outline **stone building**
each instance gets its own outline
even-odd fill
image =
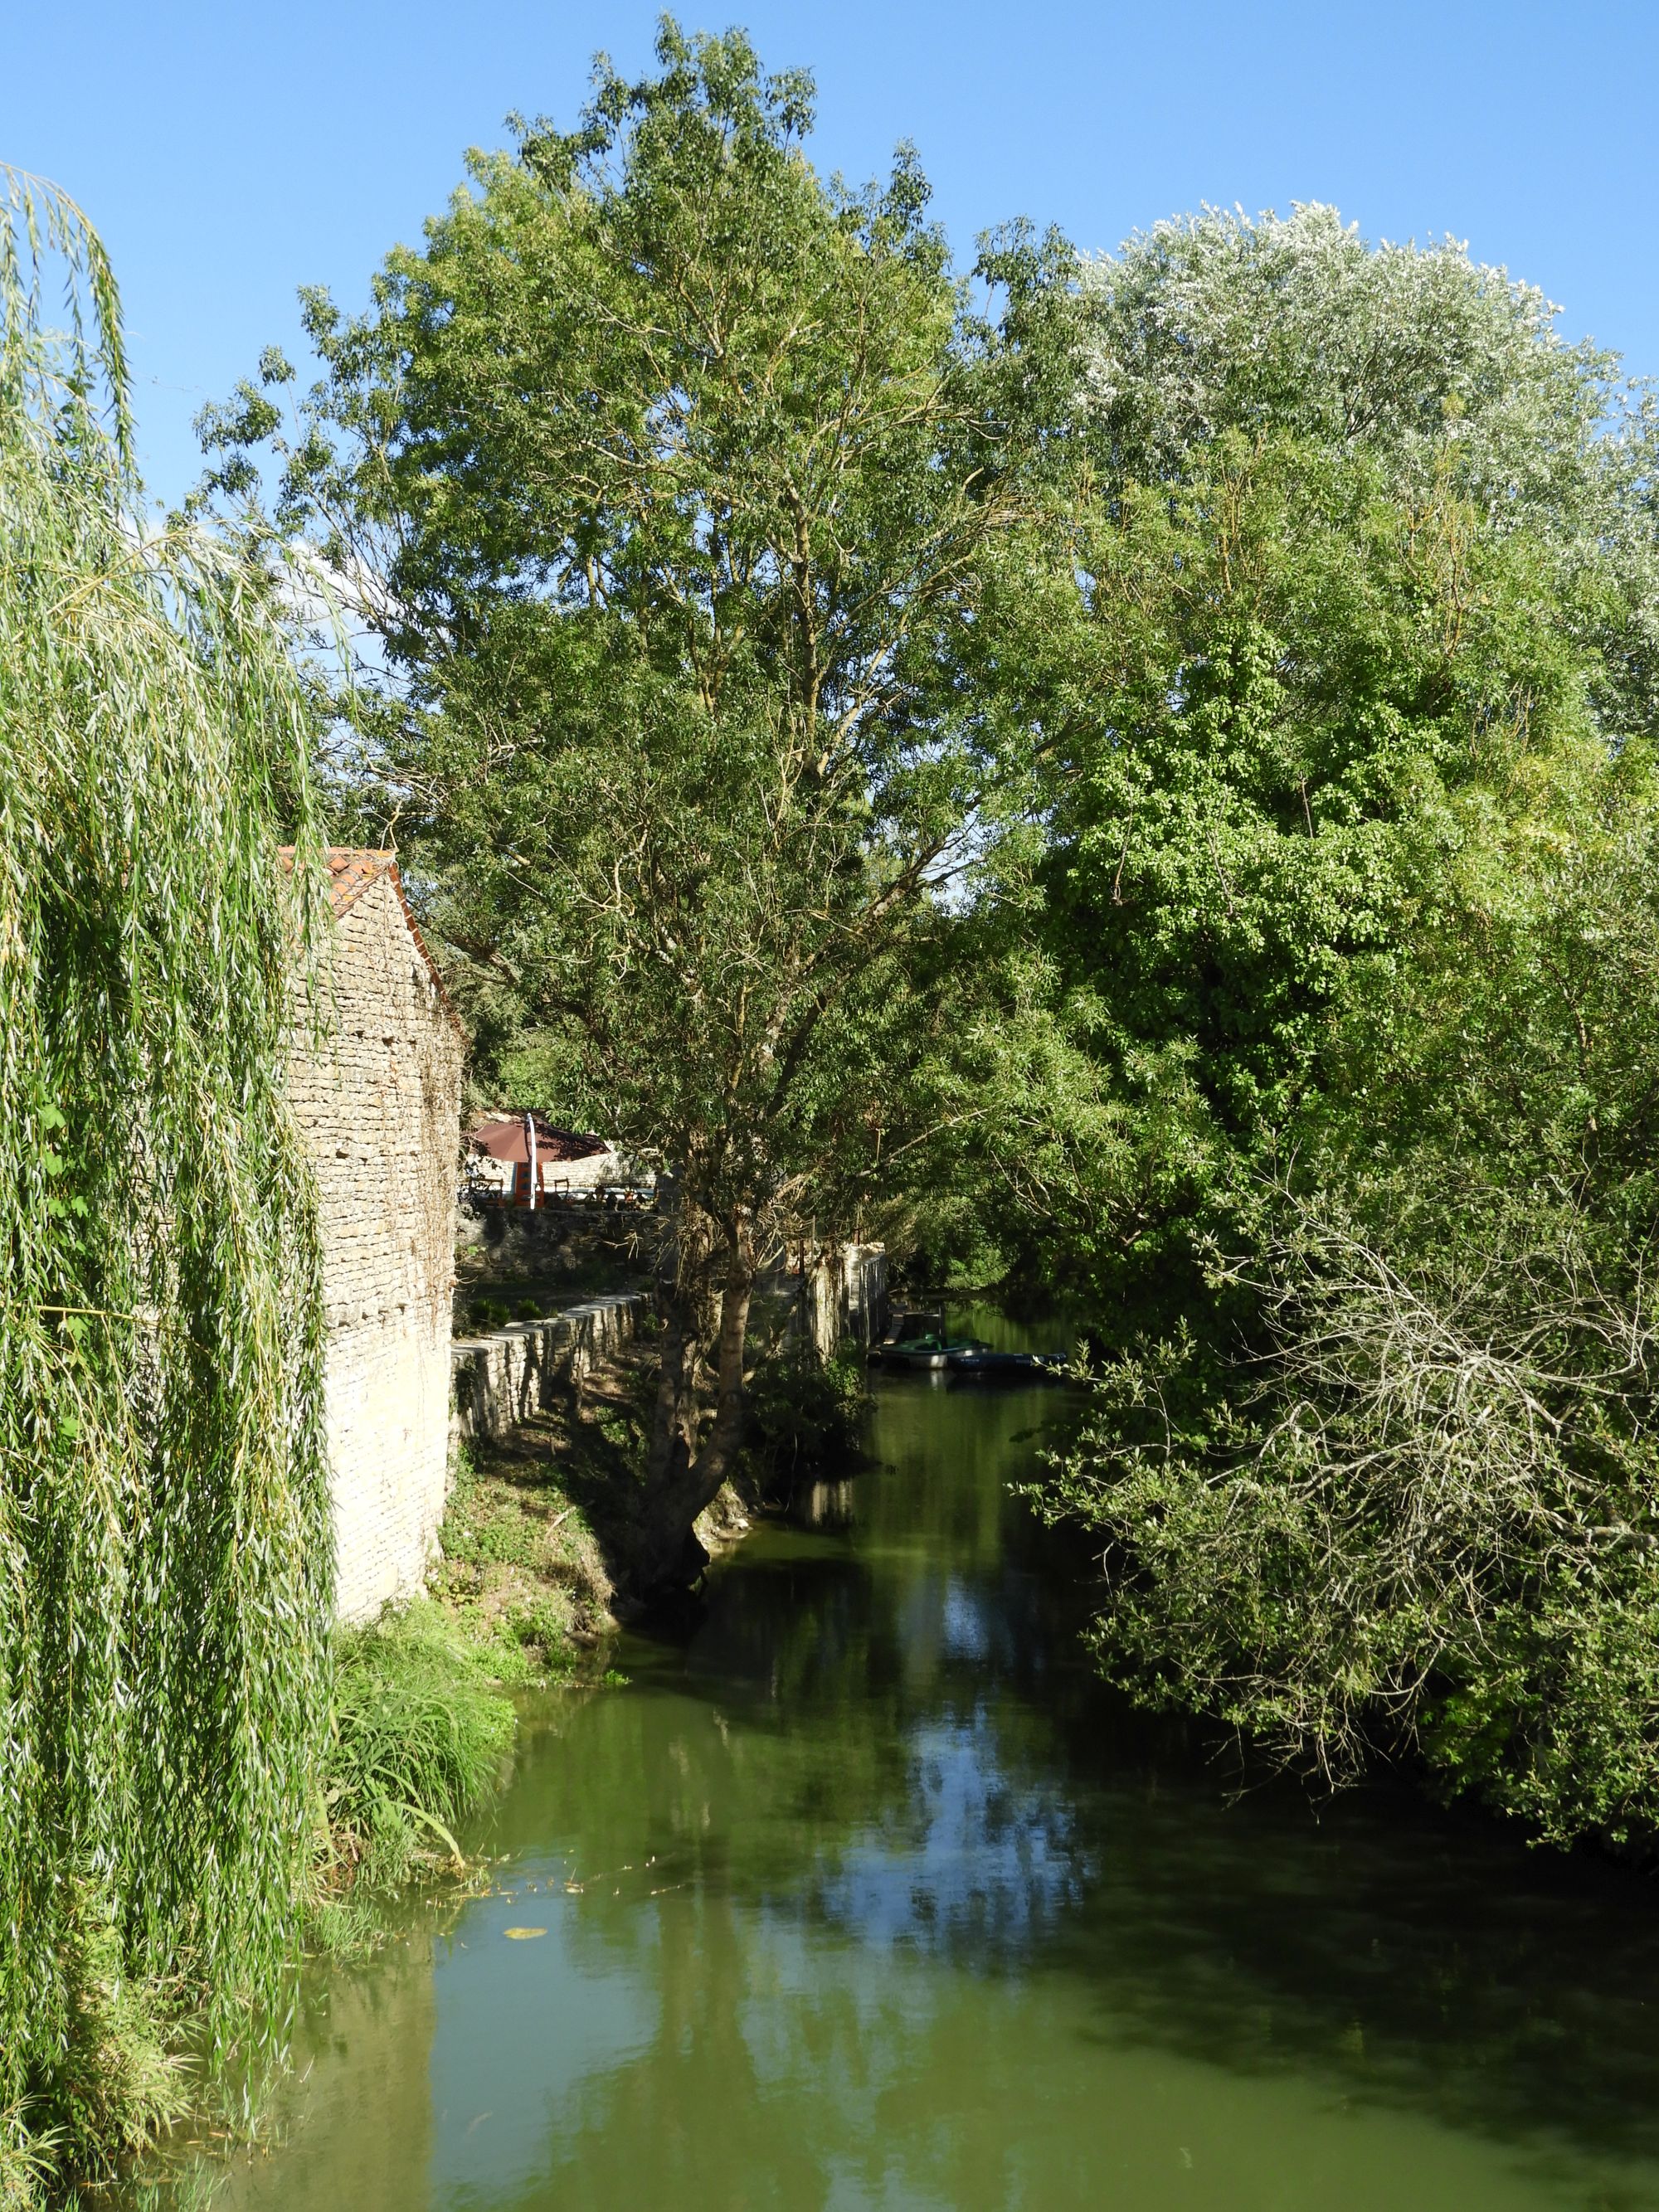
[[[464,1037],[408,907],[393,854],[334,848],[327,855],[335,927],[319,1023],[304,1004],[298,1009],[289,1089],[296,1118],[308,1141],[319,1193],[327,1333],[326,1407],[336,1555],[337,1611],[344,1620],[363,1620],[421,1588],[443,1513],[447,1475],[451,1383],[451,1310]]]

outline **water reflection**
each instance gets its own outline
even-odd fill
[[[940,1719],[914,1731],[903,1802],[880,1823],[866,1826],[841,1848],[836,1870],[812,1887],[811,1902],[828,1920],[845,1926],[865,1944],[947,1949],[979,1967],[1019,1959],[1057,1924],[1062,1906],[1079,1901],[1094,1863],[1077,1844],[1070,1804],[1050,1783],[1019,1784],[1000,1771],[993,1720],[982,1709],[960,1720]]]
[[[1286,1787],[1244,1796],[1182,1729],[1147,1724],[1091,1681],[1072,1636],[1073,1598],[1038,1569],[1035,1534],[1007,1493],[1053,1398],[933,1391],[901,1378],[882,1386],[869,1472],[803,1502],[804,1528],[765,1529],[718,1578],[689,1641],[632,1644],[626,1692],[544,1699],[527,1714],[515,1780],[489,1826],[503,1878],[441,1934],[419,1929],[371,1968],[318,1985],[290,2149],[232,2178],[226,2201],[289,2207],[544,2209],[594,2198],[700,2208],[1118,2208],[1217,2212],[1535,2212],[1659,2206],[1659,1919],[1651,1887],[1613,1870],[1528,1853],[1503,1832],[1379,1790],[1316,1811]]]
[[[844,1530],[851,1528],[856,1515],[857,1483],[853,1477],[836,1480],[822,1480],[801,1485],[791,1502],[792,1516],[803,1527],[822,1530]]]

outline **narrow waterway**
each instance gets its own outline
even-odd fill
[[[1236,1795],[1194,1740],[1137,1719],[1091,1682],[1010,1483],[1030,1465],[1051,1395],[962,1389],[904,1376],[878,1383],[867,1472],[817,1497],[813,1527],[761,1528],[715,1576],[689,1641],[624,1640],[628,1688],[539,1698],[527,1708],[513,1784],[471,1841],[502,1856],[492,1894],[409,1914],[386,1952],[310,1984],[281,2146],[231,2167],[215,2203],[294,2212],[1627,2212],[1659,2205],[1659,1885],[1530,1850],[1484,1821],[1441,1817],[1403,1792],[1370,1792],[1317,1808],[1289,1787]]]

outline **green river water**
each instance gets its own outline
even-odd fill
[[[962,1389],[899,1376],[877,1383],[866,1471],[807,1500],[807,1525],[761,1527],[713,1577],[701,1614],[678,1640],[623,1639],[629,1687],[528,1699],[511,1785],[469,1840],[501,1857],[490,1894],[410,1909],[375,1959],[311,1980],[276,2146],[231,2164],[213,2201],[226,2212],[1633,2212],[1659,2202],[1659,1889],[1618,1869],[1530,1852],[1508,1832],[1376,1790],[1317,1807],[1285,1785],[1237,1796],[1197,1738],[1135,1718],[1092,1682],[1078,1654],[1069,1597],[1006,1488],[1029,1465],[1054,1395]]]

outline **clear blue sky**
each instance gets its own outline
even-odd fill
[[[768,67],[807,64],[820,87],[814,159],[859,179],[883,167],[900,137],[915,141],[960,258],[981,228],[1023,212],[1092,248],[1204,200],[1257,210],[1312,198],[1333,202],[1373,237],[1453,232],[1564,304],[1564,329],[1619,348],[1633,374],[1659,374],[1659,6],[1653,1],[1403,1],[1367,8],[1299,4],[993,4],[980,0],[837,0],[833,7],[723,0],[678,10],[689,28],[745,25]],[[321,281],[354,306],[388,246],[412,238],[458,181],[467,145],[502,143],[509,109],[574,120],[597,46],[632,71],[647,64],[657,6],[572,0],[109,0],[43,8],[9,0],[0,33],[0,158],[51,176],[78,198],[105,234],[123,286],[137,379],[142,453],[154,491],[176,499],[197,472],[190,416],[252,368],[265,343],[295,343],[295,287]]]

